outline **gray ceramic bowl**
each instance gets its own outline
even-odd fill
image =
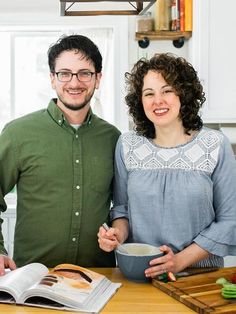
[[[153,259],[162,256],[163,254],[159,249],[159,248],[148,244],[138,243],[126,243],[121,245],[121,248],[116,250],[116,254],[118,266],[126,278],[133,281],[140,282],[145,282],[151,280],[145,277],[144,270],[150,267],[149,262]],[[123,252],[127,250],[127,253]]]

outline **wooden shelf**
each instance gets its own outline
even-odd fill
[[[142,39],[147,38],[150,40],[177,40],[181,38],[188,39],[192,36],[192,32],[188,31],[184,32],[178,31],[151,31],[149,32],[136,32],[136,35],[135,33],[136,40],[144,40]]]
[[[87,16],[92,15],[90,16],[103,15],[136,15],[145,13],[155,2],[157,0],[140,0],[132,1],[136,4],[131,3],[131,1],[127,0],[76,0],[72,1],[64,0],[59,0],[60,4],[60,15],[63,16]],[[120,2],[125,4],[127,3],[132,6],[132,10],[122,9],[124,10],[119,10],[115,9],[113,10],[107,9],[110,7],[109,3],[113,2],[111,3]],[[86,11],[82,10],[73,10],[74,6],[78,5],[78,6],[82,3],[87,3],[86,8],[88,5],[89,10]],[[98,10],[94,9],[94,3],[99,3],[102,2],[101,6],[101,10]],[[144,8],[143,3],[147,3],[147,4]],[[67,3],[68,5],[67,9],[66,7]],[[108,3],[109,4],[107,6],[106,3]]]

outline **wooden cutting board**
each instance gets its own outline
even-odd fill
[[[152,284],[170,296],[181,302],[192,309],[198,313],[203,314],[207,314],[212,313],[216,314],[225,313],[236,314],[236,299],[224,299],[221,295],[221,290],[222,286],[215,283],[218,278],[223,277],[230,281],[233,273],[236,273],[236,267],[230,267],[228,268],[222,268],[218,270],[212,272],[194,275],[186,277],[178,278],[176,282],[172,282],[164,283],[156,279],[153,279]]]

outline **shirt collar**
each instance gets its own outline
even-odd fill
[[[53,98],[55,99],[51,99],[50,101],[47,109],[50,115],[54,120],[55,122],[61,126],[66,120],[63,113],[57,105],[57,103],[56,105],[57,99]],[[86,118],[82,125],[90,125],[92,121],[92,118],[94,115],[91,108],[90,108]]]

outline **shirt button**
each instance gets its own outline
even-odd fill
[[[76,134],[75,137],[78,138],[78,134]]]
[[[75,242],[76,240],[75,236],[74,238],[73,236],[72,241]]]
[[[77,184],[76,189],[80,189],[80,186],[78,185]]]
[[[79,212],[75,212],[75,215],[78,216],[79,216]]]
[[[79,163],[79,160],[78,159],[74,162]]]
[[[59,125],[62,121],[63,120],[58,120]]]

